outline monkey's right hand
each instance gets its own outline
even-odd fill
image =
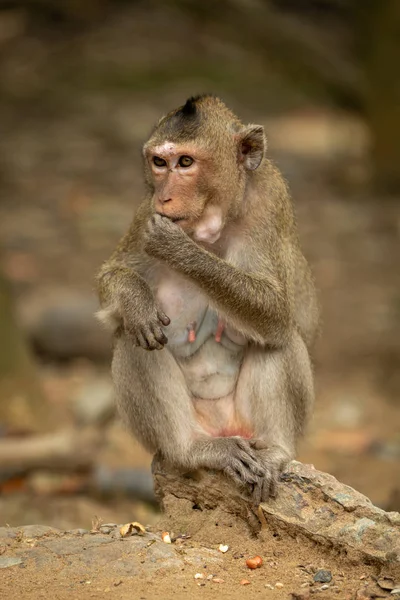
[[[162,325],[166,326],[170,324],[170,319],[161,309],[157,307],[153,299],[146,302],[134,302],[131,297],[121,303],[121,313],[124,332],[130,337],[135,345],[147,350],[162,350],[168,341],[162,329]]]

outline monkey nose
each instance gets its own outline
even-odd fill
[[[169,202],[172,202],[172,198],[159,198],[159,202],[163,205]]]

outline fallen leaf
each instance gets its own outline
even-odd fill
[[[146,531],[143,525],[142,525],[138,522],[131,522],[124,525],[120,528],[120,533],[121,537],[125,537],[131,534],[133,532],[134,528],[138,534],[142,534],[146,533]]]

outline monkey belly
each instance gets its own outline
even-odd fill
[[[229,348],[222,344],[215,341],[214,337],[209,337],[195,353],[189,357],[178,360],[189,390],[193,397],[214,400],[232,394],[235,388],[244,354],[244,347],[238,346]]]

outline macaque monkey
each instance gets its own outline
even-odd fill
[[[290,197],[280,173],[265,156],[266,141],[262,125],[244,125],[219,98],[207,95],[193,98],[160,120],[142,151],[147,192],[126,235],[98,275],[98,288],[102,308],[99,317],[114,328],[115,336],[112,371],[120,414],[144,446],[151,452],[159,452],[169,464],[187,470],[206,468],[220,470],[248,490],[256,504],[275,495],[280,472],[295,455],[297,443],[313,404],[313,376],[308,353],[316,334],[318,314],[314,288],[308,266],[299,248]]]

